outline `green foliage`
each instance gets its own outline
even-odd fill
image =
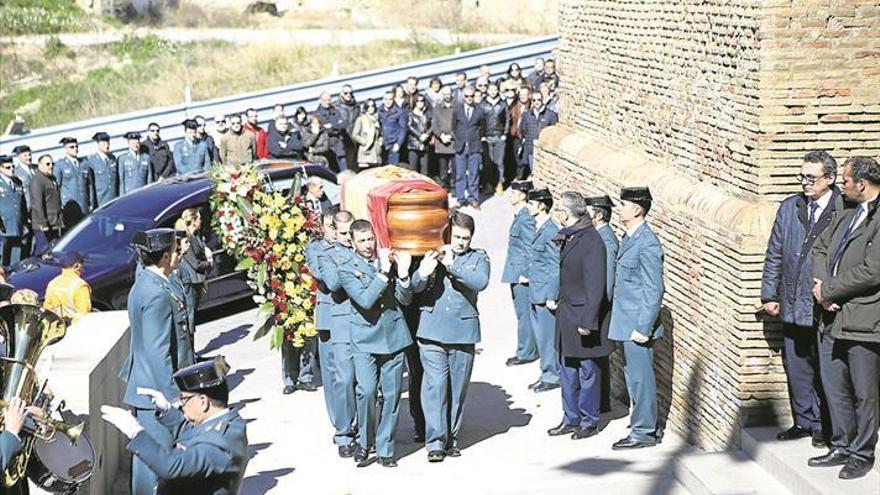
[[[151,34],[146,36],[140,37],[128,34],[120,41],[112,44],[110,50],[113,55],[122,59],[129,59],[135,63],[146,62],[155,58],[158,56],[171,55],[185,51],[182,45],[168,41]]]
[[[38,34],[52,34],[56,33],[88,31],[94,28],[95,23],[91,17],[79,8],[73,0],[5,0],[0,6],[0,24],[5,35]]]
[[[46,42],[43,53],[46,59],[50,60],[61,56],[65,56],[69,58],[75,58],[75,52],[62,43],[60,39],[56,36],[50,36]]]

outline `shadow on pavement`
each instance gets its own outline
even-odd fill
[[[230,345],[234,344],[247,336],[252,325],[250,323],[245,325],[241,325],[222,332],[216,336],[203,347],[199,352],[199,354],[206,354],[224,347]]]
[[[248,447],[248,459],[251,460],[263,450],[268,448],[273,444],[270,442],[263,442],[265,443],[251,444]]]
[[[227,382],[230,392],[232,391],[243,382],[246,376],[252,374],[255,370],[255,368],[248,368],[244,369],[238,369],[231,373],[227,375]]]
[[[560,466],[562,470],[593,476],[601,476],[610,473],[617,472],[621,472],[628,469],[632,462],[624,460],[595,458],[586,458]]]
[[[250,495],[262,495],[278,485],[278,479],[295,471],[295,468],[283,468],[269,471],[263,471],[251,476],[246,477],[243,481],[240,489],[240,493]]]
[[[201,324],[220,319],[243,312],[247,311],[256,307],[256,305],[250,297],[240,299],[209,309],[201,310],[196,313],[196,325]]]

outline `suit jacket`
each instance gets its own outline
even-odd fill
[[[609,338],[618,341],[629,341],[633,330],[653,339],[662,338],[663,328],[660,319],[660,310],[664,292],[663,271],[663,252],[659,241],[647,223],[642,223],[630,237],[625,235],[621,242],[617,258],[617,266]]]
[[[53,170],[53,174],[56,179],[60,193],[62,206],[66,206],[70,202],[74,202],[79,206],[81,213],[86,214],[90,212],[91,199],[89,194],[91,190],[90,179],[90,170],[83,160],[78,158],[74,160],[68,157],[64,157],[55,162],[55,166]]]
[[[118,171],[119,195],[124,195],[146,185],[154,180],[153,170],[150,163],[150,159],[148,154],[142,153],[135,154],[130,151],[126,151],[118,157]]]
[[[395,269],[385,277],[380,277],[374,262],[369,261],[358,255],[354,254],[338,266],[340,282],[351,300],[352,311],[350,315],[351,339],[354,351],[375,354],[391,354],[410,346],[413,341],[402,312],[401,306],[410,304],[412,300],[412,290],[409,281],[405,285],[397,279]]]
[[[10,466],[12,459],[21,452],[22,445],[20,439],[8,431],[0,431],[0,467],[5,472]]]
[[[479,316],[477,304],[478,293],[488,286],[490,274],[490,265],[488,256],[484,250],[472,250],[456,257],[448,269],[440,263],[432,274],[423,279],[417,270],[412,277],[413,292],[422,294],[419,299],[420,316],[416,337],[446,344],[474,344],[481,340]]]
[[[40,230],[44,228],[55,229],[59,229],[63,227],[62,207],[59,189],[54,176],[47,176],[41,172],[37,172],[29,185],[30,196],[32,200],[31,207],[31,224],[34,230]]]
[[[330,292],[330,320],[331,342],[336,343],[351,343],[351,327],[350,318],[352,311],[351,300],[342,285],[340,276],[339,267],[355,254],[351,249],[340,244],[336,244],[324,251],[322,256],[318,256],[317,260],[322,281]]]
[[[187,277],[182,279],[185,284],[201,286],[205,284],[211,265],[207,259],[205,242],[199,234],[188,236],[190,243],[190,249],[184,254],[183,263],[188,264]]]
[[[141,409],[153,409],[152,403],[149,398],[137,393],[136,388],[141,387],[152,388],[161,392],[167,397],[177,397],[179,391],[172,377],[173,372],[178,369],[176,347],[176,333],[173,300],[169,282],[149,269],[143,269],[137,275],[128,297],[128,313],[130,325],[130,348],[128,358],[118,376],[127,383],[124,399],[125,404]]]
[[[613,230],[608,223],[596,229],[605,244],[607,262],[606,265],[606,297],[611,301],[613,297],[616,270],[617,256],[619,248],[619,242]]]
[[[18,177],[13,176],[9,178],[0,178],[0,235],[7,237],[19,237],[24,235],[26,226],[28,219],[25,192],[22,182]]]
[[[823,297],[842,306],[838,312],[822,314],[826,330],[830,326],[831,335],[835,338],[866,342],[880,342],[880,217],[877,213],[877,199],[868,208],[868,213],[847,240],[835,275],[833,271],[834,254],[852,220],[856,209],[837,215],[831,227],[825,230],[814,248],[813,276],[823,281],[822,290]]]
[[[189,423],[177,409],[172,409],[158,419],[172,434],[173,442],[169,444],[160,444],[144,430],[139,433],[129,442],[126,448],[145,463],[160,479],[157,493],[163,495],[238,495],[248,461],[248,444],[245,421],[233,409],[197,425]]]
[[[431,114],[431,124],[430,131],[434,139],[434,143],[435,153],[439,154],[452,155],[455,151],[455,141],[454,137],[455,133],[454,123],[455,105],[453,104],[448,107],[443,103],[439,103],[433,107]],[[453,136],[453,140],[448,144],[444,144],[440,138],[441,134],[448,134]]]
[[[481,139],[484,134],[484,118],[482,108],[478,105],[474,105],[471,109],[471,114],[469,119],[467,116],[464,104],[455,106],[453,118],[455,153],[460,154],[464,153],[468,154],[481,153],[482,151]]]
[[[560,257],[560,276],[559,299],[556,317],[556,335],[558,347],[562,356],[578,358],[595,358],[607,356],[614,349],[608,338],[610,304],[606,295],[606,268],[607,264],[605,244],[595,228],[587,221],[574,227],[574,232],[564,241]],[[580,327],[591,331],[588,336],[583,336],[577,331]]]
[[[118,182],[119,176],[117,158],[110,152],[104,160],[96,153],[89,156],[86,162],[90,175],[89,181],[91,189],[90,193],[91,207],[93,210],[107,203],[118,196]]]
[[[543,304],[548,300],[556,301],[558,297],[559,283],[559,270],[560,248],[553,240],[560,228],[549,217],[536,231],[529,247],[528,265],[526,269],[526,276],[529,280],[529,299],[531,304]]]
[[[316,328],[319,330],[331,330],[331,310],[333,302],[331,295],[331,291],[323,281],[325,277],[321,271],[321,265],[319,261],[319,256],[331,256],[330,251],[334,248],[334,243],[329,242],[324,239],[316,239],[311,241],[307,244],[305,252],[307,268],[317,280],[316,300],[317,304],[315,309],[316,315]]]
[[[522,206],[516,213],[510,228],[508,242],[507,256],[503,271],[501,278],[502,283],[514,284],[518,283],[520,275],[524,275],[528,265],[530,244],[535,234],[535,220],[529,213],[526,207]]]

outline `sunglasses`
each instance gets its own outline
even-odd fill
[[[78,145],[74,144],[70,144],[65,147],[69,149],[74,149],[78,148]]]
[[[11,169],[14,167],[11,165],[2,165],[0,168],[5,169]]]
[[[472,98],[475,96],[473,95],[466,95],[468,94],[462,96],[465,98]]]
[[[150,129],[149,132],[152,133],[158,133],[159,131],[159,129]]]
[[[349,91],[347,92],[342,92],[341,94],[345,96],[349,96],[353,93]]]

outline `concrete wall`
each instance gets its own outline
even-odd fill
[[[558,194],[566,189],[616,196],[621,186],[648,185],[657,201],[648,218],[664,245],[666,290],[663,311],[668,337],[657,346],[656,361],[663,418],[672,429],[705,448],[720,449],[739,443],[739,425],[777,421],[788,409],[786,383],[780,359],[778,328],[756,316],[764,251],[778,200],[798,189],[795,180],[805,150],[827,148],[841,163],[848,155],[880,154],[880,9],[875,1],[711,0],[700,3],[658,0],[561,0],[559,62],[563,112],[559,126],[543,132],[537,149],[535,179]],[[615,390],[623,390],[622,376],[615,375]]]

